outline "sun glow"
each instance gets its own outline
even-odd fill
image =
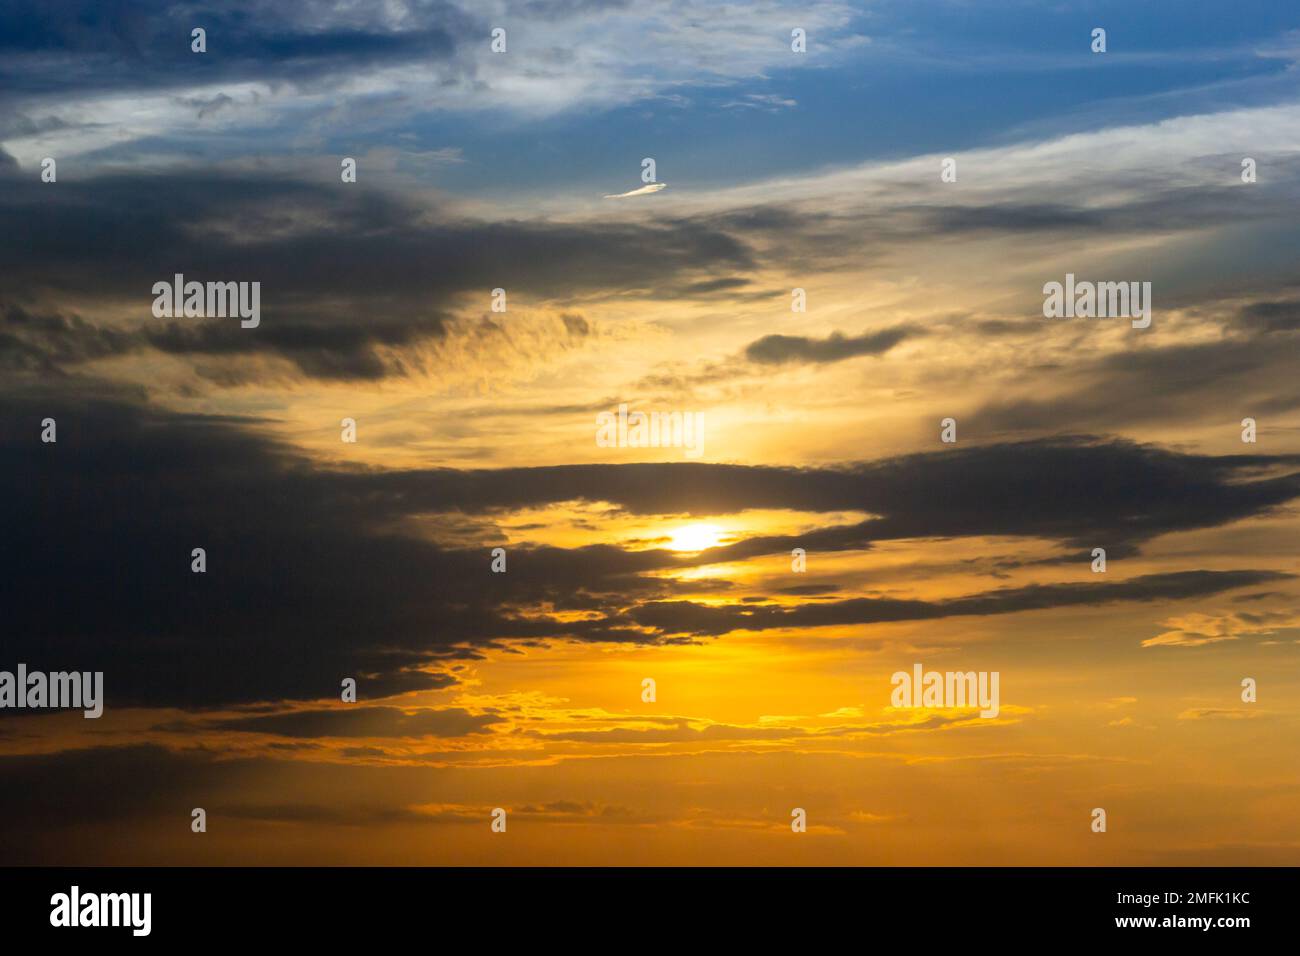
[[[676,529],[671,533],[669,546],[671,550],[687,552],[697,552],[717,546],[721,543],[723,532],[718,526],[709,524],[692,524]]]

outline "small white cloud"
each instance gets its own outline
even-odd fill
[[[799,104],[794,99],[773,94],[748,94],[741,100],[734,100],[722,104],[723,108],[731,109],[740,108],[758,109],[770,112],[777,112],[782,109],[795,108]]]
[[[608,199],[620,199],[652,194],[666,188],[666,183],[655,182],[657,183],[651,183],[634,190],[620,194],[605,195],[603,198]]]

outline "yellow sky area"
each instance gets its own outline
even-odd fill
[[[497,718],[486,732],[447,737],[291,737],[210,726],[237,711],[200,714],[112,709],[98,722],[67,715],[27,717],[33,732],[0,740],[6,754],[140,743],[245,770],[174,796],[179,805],[98,832],[71,825],[42,862],[144,862],[417,863],[1300,864],[1300,766],[1278,758],[1300,743],[1295,584],[1285,581],[1193,600],[1126,603],[992,616],[732,634],[652,647],[553,641],[456,665],[460,685],[431,692],[357,704],[461,710]],[[115,360],[98,370],[151,386],[156,401],[190,411],[259,416],[266,432],[326,463],[398,468],[686,461],[681,449],[603,449],[595,444],[595,414],[629,400],[644,409],[705,412],[705,460],[807,466],[939,450],[938,419],[956,415],[960,443],[1018,436],[974,431],[969,417],[989,402],[1020,397],[1051,405],[1095,384],[1076,371],[1090,359],[1222,334],[1215,315],[1160,314],[1148,340],[1115,325],[1049,326],[1010,305],[1035,299],[1007,286],[962,291],[913,271],[854,288],[859,276],[757,278],[772,301],[529,303],[523,295],[487,329],[472,314],[407,374],[365,384],[285,378],[231,386],[195,385],[190,363],[150,356]],[[808,554],[806,572],[794,574],[788,553],[660,572],[686,586],[675,598],[722,604],[756,596],[786,606],[866,596],[939,600],[1037,584],[1093,585],[1182,570],[1247,568],[1297,573],[1294,508],[1258,519],[1158,538],[1096,576],[1086,563],[1046,563],[1063,551],[1053,542],[1004,538],[875,542],[865,551]],[[449,547],[612,544],[688,555],[701,546],[862,521],[866,513],[763,512],[630,516],[601,503],[570,503],[488,516],[419,516],[402,527]],[[999,670],[1002,714],[994,721],[963,712],[890,709],[890,674],[920,661],[930,670]],[[813,366],[746,367],[735,358],[761,335],[852,335],[912,321],[922,332],[884,355]],[[1241,455],[1238,408],[1197,398],[1177,430],[1116,398],[1105,431],[1181,449]],[[1259,453],[1296,451],[1300,419],[1261,417]],[[198,800],[211,814],[205,840],[176,840]],[[931,272],[971,277],[969,252],[948,248]],[[985,335],[972,322],[1024,318],[1025,334]],[[574,340],[558,315],[576,307],[595,331]],[[789,314],[787,285],[809,288],[809,313]],[[791,808],[808,810],[809,833],[790,833]],[[490,832],[492,807],[510,811],[507,834]],[[340,442],[341,418],[358,420],[358,444]],[[1108,833],[1090,832],[1092,808],[1108,810]],[[1241,702],[1240,681],[1258,680],[1258,703]],[[284,709],[344,708],[334,699]],[[645,678],[655,680],[656,701],[642,700]]]
[[[623,512],[608,502],[571,501],[541,508],[528,508],[512,511],[507,518],[495,517],[495,522],[511,545],[529,543],[571,548],[595,544],[614,544],[632,551],[660,549],[688,554],[730,544],[758,535],[798,535],[801,531],[858,523],[871,516],[861,512],[802,512],[783,509],[755,509],[732,513],[705,520],[688,514],[649,516]]]
[[[324,762],[303,755],[268,767],[261,777],[220,783],[205,796],[211,826],[206,840],[177,840],[160,820],[144,820],[125,851],[136,862],[290,861],[331,863],[594,864],[1112,864],[1179,862],[1293,863],[1298,859],[1293,822],[1300,807],[1295,768],[1268,759],[1294,741],[1294,715],[1269,711],[1254,719],[1177,719],[1159,702],[1138,699],[1022,715],[1015,723],[885,735],[822,747],[801,742],[781,749],[758,743],[691,747],[587,747],[557,761],[476,766],[390,767]],[[774,687],[777,706],[799,706],[802,677]],[[796,806],[808,812],[809,833],[792,834],[789,815]],[[1090,813],[1098,805],[1108,813],[1108,833],[1090,833]],[[490,833],[490,813],[496,806],[508,810],[507,833]],[[669,696],[691,698],[675,690],[673,667],[661,667]],[[712,684],[724,701],[735,681]],[[618,694],[637,701],[635,683]],[[1118,713],[1136,720],[1116,727]],[[601,684],[590,673],[583,685]]]
[[[991,403],[1022,401],[1050,404],[1085,393],[1096,384],[1096,362],[1108,356],[1222,340],[1232,330],[1221,314],[1231,303],[1194,310],[1163,306],[1152,329],[1136,332],[1121,322],[1052,322],[1041,317],[1042,281],[1084,268],[1078,260],[1026,263],[1022,275],[977,268],[981,257],[1007,256],[1006,242],[992,242],[993,251],[976,246],[946,247],[942,267],[931,277],[922,262],[909,260],[866,276],[855,270],[801,276],[775,272],[754,276],[743,297],[651,301],[610,297],[577,302],[535,301],[520,291],[505,314],[494,314],[468,296],[444,337],[381,355],[392,361],[392,375],[364,382],[307,378],[286,361],[250,355],[181,359],[145,352],[92,364],[95,373],[148,386],[155,400],[187,411],[258,416],[267,432],[326,461],[385,467],[491,467],[564,463],[696,460],[804,464],[866,460],[937,448],[940,418],[957,417],[959,441],[992,441],[1016,434],[979,428],[979,412]],[[1181,445],[1240,452],[1239,422],[1246,414],[1260,417],[1261,451],[1295,450],[1300,418],[1198,399],[1175,407],[1176,396],[1142,404],[1119,395],[1104,421],[1064,424],[1168,444],[1167,416],[1177,407]],[[642,410],[703,412],[706,428],[703,456],[692,460],[677,448],[602,448],[595,441],[595,415],[621,402]],[[914,333],[887,353],[814,364],[759,365],[745,360],[746,345],[772,334],[823,339],[835,332],[851,337],[904,325]],[[808,312],[791,313],[788,290],[796,285],[808,290]],[[358,442],[342,443],[340,420],[357,420]],[[563,319],[579,315],[588,331],[577,334]],[[144,321],[128,309],[119,319],[126,326]],[[1039,430],[1058,430],[1048,413]]]
[[[64,715],[39,717],[41,748],[153,743],[179,754],[231,761],[198,795],[175,794],[184,803],[203,800],[211,827],[205,840],[176,840],[173,822],[148,817],[133,825],[130,846],[73,827],[64,836],[131,862],[259,862],[517,864],[978,864],[1299,863],[1300,767],[1276,757],[1294,751],[1300,719],[1293,647],[1244,638],[1204,648],[1139,646],[1162,620],[1195,612],[1201,601],[1139,608],[1117,607],[727,636],[690,645],[618,646],[557,642],[460,664],[461,686],[381,701],[362,699],[357,706],[456,707],[501,718],[489,733],[443,738],[299,738],[199,728],[224,715],[112,710],[93,723]],[[931,670],[999,670],[1001,716],[990,721],[966,711],[890,708],[891,674],[918,661]],[[1088,828],[1093,807],[1107,809],[1110,830],[1095,835]],[[796,806],[808,811],[809,833],[792,834],[789,815]],[[507,834],[492,834],[489,816],[495,806],[508,810]],[[1242,676],[1259,681],[1259,703],[1240,701]],[[642,700],[647,677],[655,679],[655,701]],[[331,701],[293,709],[347,708]],[[249,756],[267,761],[239,771]]]

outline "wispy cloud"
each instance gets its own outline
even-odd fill
[[[623,199],[652,194],[660,191],[666,188],[667,184],[662,182],[655,182],[621,194],[610,194],[603,197],[605,199]]]

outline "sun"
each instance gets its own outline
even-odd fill
[[[709,524],[692,524],[678,528],[671,533],[669,546],[671,550],[687,552],[697,552],[714,547],[721,543],[723,531],[718,526]]]

